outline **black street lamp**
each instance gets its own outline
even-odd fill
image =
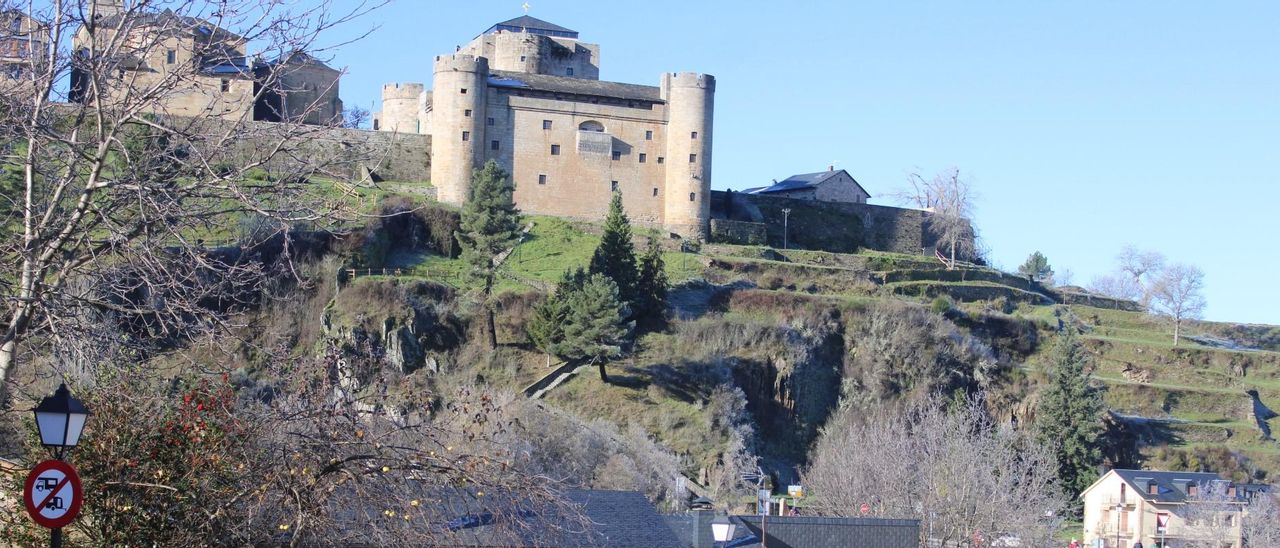
[[[73,398],[65,384],[61,384],[52,396],[44,398],[38,406],[33,409],[37,427],[43,445],[52,449],[56,459],[61,460],[66,449],[72,448],[77,445],[89,413],[88,409],[80,400]]]

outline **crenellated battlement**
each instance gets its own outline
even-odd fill
[[[437,55],[434,64],[434,72],[438,73],[451,71],[458,72],[464,72],[487,73],[489,69],[488,59],[468,54]]]
[[[421,83],[389,83],[383,85],[382,92],[382,97],[384,100],[391,99],[411,99],[416,100],[422,94],[425,89],[425,85]]]
[[[663,86],[703,88],[709,91],[714,91],[715,85],[715,77],[708,74],[688,72],[663,73]]]

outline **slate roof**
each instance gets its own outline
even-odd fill
[[[446,526],[460,526],[449,538],[451,543],[460,546],[498,546],[514,548],[541,546],[581,547],[602,546],[626,548],[674,547],[683,545],[642,493],[632,491],[586,490],[570,490],[562,494],[590,523],[586,530],[581,529],[573,518],[556,516],[556,510],[531,511],[525,508],[513,508],[524,505],[519,502],[488,497],[482,500],[457,491],[442,502],[455,515]],[[491,515],[484,519],[485,512],[497,509],[504,516],[522,515],[523,524],[495,524]]]
[[[492,33],[501,30],[518,31],[525,31],[540,34],[548,34],[554,36],[563,36],[577,38],[578,33],[573,30],[526,15],[494,24],[484,34]]]
[[[524,89],[629,100],[637,100],[660,103],[660,87],[613,82],[540,74],[493,70],[487,84],[492,87]]]
[[[1193,472],[1176,472],[1141,470],[1116,469],[1112,471],[1129,485],[1130,490],[1149,502],[1176,504],[1185,503],[1188,498],[1187,491],[1190,485],[1197,485],[1201,489],[1215,482],[1231,483],[1213,473]],[[1244,503],[1247,490],[1238,487],[1236,498]],[[1149,489],[1153,482],[1157,487],[1157,493],[1152,494]]]
[[[747,189],[742,192],[756,194],[763,194],[799,190],[813,188],[838,174],[843,173],[853,179],[846,170],[830,170],[811,173],[793,175],[784,180],[767,187]],[[854,182],[865,194],[866,192],[854,178]]]

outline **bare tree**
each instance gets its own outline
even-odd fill
[[[1137,249],[1134,245],[1130,244],[1125,246],[1117,257],[1119,269],[1130,276],[1136,282],[1141,285],[1148,283],[1152,277],[1158,274],[1165,264],[1165,258],[1161,253],[1153,251],[1145,251]]]
[[[1174,532],[1178,534],[1188,548],[1216,548],[1224,545],[1239,546],[1243,535],[1246,498],[1237,495],[1229,480],[1214,480],[1196,484],[1196,495],[1188,497],[1187,503],[1172,510],[1183,523]]]
[[[1024,546],[1047,546],[1061,522],[1068,498],[1058,487],[1054,454],[1025,433],[992,422],[977,399],[952,406],[939,397],[898,411],[886,407],[865,416],[850,406],[832,417],[816,445],[811,464],[802,479],[812,494],[814,506],[825,515],[856,516],[862,503],[869,506],[874,517],[921,519],[921,543],[936,542],[943,546],[968,546],[971,540],[981,538],[980,545],[989,546],[1002,537],[1016,536]]]
[[[1095,277],[1090,281],[1088,288],[1091,292],[1118,299],[1137,301],[1142,300],[1144,291],[1141,285],[1131,277],[1125,274],[1109,274]]]
[[[369,110],[356,105],[346,109],[343,114],[342,126],[346,128],[361,129],[367,128],[372,116]]]
[[[1150,291],[1152,308],[1156,313],[1170,318],[1174,325],[1173,345],[1178,346],[1183,320],[1199,318],[1207,303],[1202,295],[1204,274],[1197,266],[1180,263],[1176,263],[1164,269],[1158,278],[1151,283]]]
[[[251,254],[210,253],[203,241],[248,213],[272,220],[281,233],[297,222],[329,219],[338,212],[333,200],[313,191],[312,178],[347,180],[362,151],[323,154],[308,143],[325,128],[292,122],[254,123],[253,106],[286,75],[280,70],[255,71],[254,58],[275,59],[300,51],[323,53],[322,34],[366,12],[371,6],[360,3],[347,11],[322,0],[305,5],[264,0],[126,0],[115,2],[82,0],[0,1],[44,30],[33,35],[19,78],[0,93],[0,171],[16,174],[15,193],[0,223],[11,236],[0,242],[0,395],[7,389],[30,337],[43,337],[49,345],[93,333],[95,325],[80,323],[92,311],[109,311],[132,330],[154,336],[181,337],[222,322],[216,312],[231,310],[253,294],[250,289],[261,281],[262,266]],[[332,107],[318,102],[305,106],[296,119],[306,119],[309,110]],[[282,256],[292,255],[286,238]]]
[[[899,201],[931,212],[928,222],[931,230],[937,235],[940,249],[945,256],[948,269],[954,269],[959,259],[977,254],[976,233],[972,223],[975,194],[971,181],[961,176],[960,169],[952,167],[928,179],[917,173],[907,175],[910,188],[893,194]]]
[[[1245,546],[1252,548],[1270,546],[1280,546],[1280,502],[1274,493],[1264,492],[1255,494],[1245,511],[1243,519],[1243,532],[1245,539]]]

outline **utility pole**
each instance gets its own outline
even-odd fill
[[[788,249],[788,226],[789,214],[791,210],[790,208],[783,208],[782,211],[784,215],[784,250]]]

